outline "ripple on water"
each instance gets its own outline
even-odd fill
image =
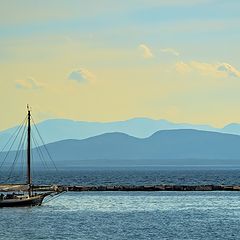
[[[240,209],[240,194],[237,192],[90,192],[72,193],[68,192],[60,197],[47,203],[40,207],[26,208],[6,208],[0,209],[1,213],[0,238],[5,239],[88,239],[114,239],[118,240],[131,239],[135,240],[144,239],[239,239]]]

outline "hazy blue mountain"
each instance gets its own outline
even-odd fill
[[[154,133],[160,130],[181,129],[194,129],[201,130],[214,131],[215,129],[210,126],[206,125],[179,124],[170,122],[165,120],[154,120],[146,118],[135,118],[129,120],[123,121],[102,123],[96,122],[86,122],[56,119],[54,120],[49,120],[38,124],[38,127],[43,136],[46,136],[46,142],[53,142],[68,139],[83,139],[107,133],[119,132],[127,134],[136,137],[141,138],[145,138],[150,136]]]
[[[86,160],[90,159],[105,160],[110,160],[114,159],[125,160],[133,159],[160,160],[172,159],[176,160],[187,159],[211,159],[215,160],[222,159],[240,159],[240,136],[220,133],[194,130],[165,130],[163,131],[158,131],[148,138],[142,139],[137,138],[121,133],[110,133],[82,140],[66,140],[54,143],[48,145],[48,147],[53,154],[54,158],[60,160]]]
[[[232,123],[230,124],[225,126],[221,131],[221,132],[225,133],[229,133],[233,134],[240,135],[240,124],[236,123]]]
[[[50,143],[63,140],[70,139],[74,139],[79,140],[107,133],[121,132],[122,133],[139,138],[145,138],[150,136],[156,132],[160,130],[188,129],[202,130],[207,131],[227,133],[238,135],[240,135],[240,124],[234,123],[228,125],[221,129],[215,128],[208,125],[196,125],[184,123],[174,123],[164,120],[156,120],[145,118],[136,118],[124,121],[102,123],[100,122],[93,122],[75,121],[63,119],[53,119],[41,122],[36,125],[43,138],[45,143]],[[14,131],[16,131],[16,127],[0,132],[0,148],[2,148],[5,144]],[[36,136],[37,135],[34,126],[32,128],[33,135]],[[13,150],[17,148],[18,140],[12,147]],[[38,139],[40,143],[40,139]]]
[[[158,165],[164,164],[187,165],[185,164],[197,165],[240,164],[240,136],[213,132],[194,130],[164,130],[158,132],[147,138],[142,139],[133,137],[122,133],[110,133],[97,136],[82,140],[65,140],[48,144],[47,147],[54,160],[58,165],[66,167],[76,166],[100,166],[104,167],[110,165],[126,166],[135,165]],[[35,149],[34,155],[36,160],[39,157]]]
[[[145,138],[160,130],[181,129],[192,129],[212,131],[218,130],[208,125],[202,125],[182,124],[174,123],[164,120],[154,120],[146,118],[135,118],[129,120],[123,121],[103,123],[95,122],[91,122],[75,121],[63,119],[54,119],[45,121],[37,124],[37,126],[45,142],[45,143],[49,143],[62,140],[69,139],[75,139],[79,140],[95,136],[106,133],[119,132],[123,133],[140,138]],[[2,148],[12,134],[17,128],[12,128],[4,131],[0,132],[0,148]],[[17,145],[13,145],[13,149],[15,149]],[[33,135],[35,131],[36,132],[33,126]]]
[[[81,140],[64,140],[47,144],[47,148],[57,165],[63,167],[99,166],[103,167],[111,165],[123,166],[142,165],[158,165],[165,164],[169,165],[173,164],[178,165],[223,165],[240,164],[240,136],[236,135],[205,131],[183,129],[178,130],[167,130],[159,131],[146,138],[136,138],[123,133],[108,133],[93,137]],[[40,162],[39,156],[36,148],[33,152],[34,162]],[[14,159],[15,152],[11,152],[8,159]],[[46,151],[41,146],[42,152]],[[3,155],[0,155],[2,161]],[[45,152],[45,157],[48,158]],[[52,163],[48,160],[50,165]]]

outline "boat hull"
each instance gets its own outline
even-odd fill
[[[0,200],[0,208],[3,207],[18,207],[35,206],[39,206],[41,205],[43,200],[46,195],[44,194],[45,195],[40,195],[34,196],[24,199],[8,199]]]

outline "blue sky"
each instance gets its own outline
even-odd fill
[[[14,95],[18,100],[12,100],[7,107],[2,100],[2,109],[7,111],[10,107],[17,112],[4,117],[3,122],[0,122],[0,129],[16,124],[26,104],[30,98],[39,121],[54,117],[96,121],[111,121],[139,117],[161,118],[179,122],[204,123],[221,126],[230,122],[240,122],[239,100],[240,74],[239,48],[240,34],[239,26],[240,20],[240,2],[236,0],[171,0],[93,1],[70,0],[34,1],[28,0],[18,1],[1,1],[0,18],[0,80],[2,99]],[[70,78],[74,74],[76,80]]]

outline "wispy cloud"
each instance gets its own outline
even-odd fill
[[[44,84],[41,83],[32,78],[29,78],[25,80],[18,80],[16,81],[16,85],[15,85],[17,89],[23,89],[32,90],[36,90],[40,89],[44,87]]]
[[[182,62],[177,62],[175,66],[176,71],[181,74],[185,74],[191,72],[191,66],[190,68],[189,64]]]
[[[94,74],[88,70],[84,68],[80,68],[80,69],[72,71],[68,76],[68,79],[71,80],[76,81],[80,83],[89,82],[94,81],[96,78]]]
[[[160,50],[162,51],[160,52],[167,53],[177,56],[180,56],[180,53],[176,50],[172,48],[165,48]]]
[[[141,52],[143,57],[147,59],[151,58],[155,57],[154,56],[151,49],[150,50],[150,46],[149,48],[146,44],[141,44],[140,43],[139,48]]]
[[[239,71],[234,67],[231,65],[227,63],[208,63],[196,61],[193,61],[189,62],[177,62],[175,66],[176,71],[182,74],[186,74],[192,72],[192,71],[196,71],[204,75],[209,75],[209,74],[213,75],[217,77],[224,77],[228,76],[231,77],[235,77],[240,78],[240,71]]]
[[[240,78],[240,71],[239,71],[234,67],[231,65],[227,63],[222,63],[218,65],[217,70],[220,71],[227,73],[229,76],[236,77]]]

